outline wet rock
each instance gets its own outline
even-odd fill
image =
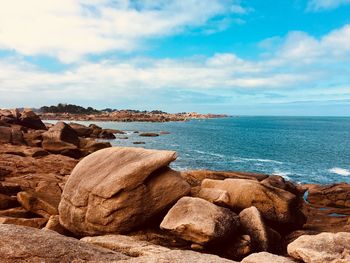
[[[288,245],[287,249],[290,256],[298,260],[301,260],[307,263],[318,263],[337,262],[341,263],[350,262],[350,233],[346,232],[341,232],[337,233],[323,233],[316,235],[305,235],[298,238],[294,241]]]
[[[160,246],[144,241],[140,241],[128,236],[120,235],[103,235],[105,236],[85,237],[80,240],[88,243],[106,248],[118,252],[122,253],[128,256],[135,257],[151,255],[162,253],[170,251],[170,249]]]
[[[125,233],[147,222],[147,220],[158,214],[189,192],[189,185],[180,177],[179,173],[167,168],[168,164],[176,159],[176,153],[171,151],[148,150],[140,148],[114,147],[98,151],[84,158],[74,169],[68,179],[64,189],[59,207],[60,221],[63,226],[77,235],[96,235],[110,233]]]
[[[140,133],[139,136],[146,137],[156,137],[160,135],[156,133],[147,132],[143,132],[145,133]]]
[[[239,225],[239,221],[236,215],[228,209],[217,206],[203,199],[190,197],[183,197],[172,207],[164,218],[160,226],[162,228],[183,239],[199,244],[204,245],[208,243],[213,243],[225,239],[229,236],[234,234]]]
[[[116,139],[116,137],[112,132],[105,129],[104,129],[99,133],[98,138],[109,139]]]
[[[136,145],[139,144],[145,144],[145,142],[141,142],[137,141],[132,143]]]
[[[0,225],[0,234],[2,237],[0,240],[0,249],[1,261],[5,263],[16,262],[44,262],[49,263],[72,262],[115,262],[123,259],[127,259],[128,257],[119,253],[115,252],[88,244],[75,239],[63,236],[55,232],[48,230],[39,230],[34,228],[11,225]]]
[[[269,252],[262,252],[258,253],[254,253],[245,258],[240,262],[243,263],[297,263],[297,261],[295,261],[292,259],[285,257],[268,253]]]

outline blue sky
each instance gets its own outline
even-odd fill
[[[286,0],[280,1],[264,0],[174,0],[170,1],[160,0],[51,0],[1,1],[0,19],[0,107],[36,107],[63,102],[102,108],[162,109],[171,112],[192,111],[246,115],[350,115],[350,0]]]

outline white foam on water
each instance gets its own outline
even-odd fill
[[[196,152],[200,154],[213,156],[221,158],[222,158],[226,157],[224,155],[210,152],[206,152],[198,150],[194,150],[194,152]]]
[[[292,174],[291,173],[286,171],[282,171],[277,169],[276,168],[273,172],[274,175],[278,175],[283,177],[284,178],[288,180],[290,180],[292,179],[288,176]]]
[[[268,163],[283,164],[283,162],[278,161],[269,159],[253,158],[236,157],[232,157],[236,160],[239,160],[241,162],[245,162],[243,161],[249,162],[253,162]]]
[[[337,174],[343,176],[350,176],[350,170],[342,168],[336,167],[329,169],[328,171],[331,173]]]

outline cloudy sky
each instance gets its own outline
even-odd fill
[[[37,107],[62,102],[104,108],[160,109],[172,112],[192,111],[252,115],[350,115],[350,0],[143,0],[0,0],[0,107]]]

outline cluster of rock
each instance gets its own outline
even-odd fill
[[[100,143],[91,139],[100,137],[102,129],[71,124],[59,123],[47,128],[36,115],[30,114],[36,128],[19,112],[16,116],[2,113],[0,126],[11,130],[11,138],[0,145],[0,248],[1,262],[191,262],[234,262],[238,260],[245,263],[270,262],[350,262],[350,223],[349,184],[340,184],[327,187],[312,185],[301,186],[285,181],[282,177],[240,172],[191,171],[179,172],[170,168],[169,164],[176,159],[176,152],[124,147],[97,147],[93,148],[81,147],[81,141]],[[41,133],[40,144],[28,144],[29,133]],[[22,132],[23,141],[12,140],[13,130]],[[330,223],[330,213],[341,212],[344,216],[334,217],[334,229]],[[78,164],[77,156],[85,156]],[[307,189],[307,203],[303,198]],[[321,208],[328,207],[328,214]],[[339,233],[321,233],[325,231],[331,231]]]
[[[0,110],[0,142],[18,145],[26,145],[32,147],[39,147],[43,150],[55,154],[60,154],[78,159],[91,153],[97,150],[112,146],[107,142],[98,142],[94,138],[112,139],[116,138],[114,134],[117,133],[123,133],[122,131],[106,129],[102,129],[96,125],[91,125],[88,127],[80,124],[74,123],[67,124],[63,122],[59,122],[54,125],[50,124],[45,125],[38,116],[32,110],[25,110],[21,113],[17,109],[13,110]]]
[[[189,113],[178,113],[152,112],[140,112],[124,110],[118,110],[120,111],[107,112],[103,112],[96,114],[83,114],[61,113],[42,113],[41,118],[45,120],[75,120],[84,121],[88,120],[99,121],[116,121],[131,122],[135,121],[148,122],[158,122],[181,121],[186,121],[192,119],[222,118],[227,117],[227,115],[221,114],[202,114],[193,112]]]

